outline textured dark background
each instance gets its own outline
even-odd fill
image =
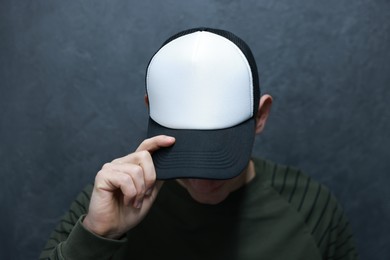
[[[143,104],[144,86],[144,70],[151,55],[168,36],[180,30],[195,26],[210,26],[231,30],[243,38],[252,48],[259,67],[263,92],[273,94],[275,103],[265,133],[257,139],[254,153],[282,163],[298,166],[307,173],[330,187],[343,205],[351,223],[362,259],[390,259],[390,205],[389,176],[390,160],[388,150],[390,146],[390,2],[386,0],[333,0],[323,1],[301,0],[265,0],[235,1],[222,0],[172,1],[77,0],[71,1],[37,0],[1,0],[0,5],[0,162],[1,167],[0,198],[0,259],[36,259],[50,232],[81,188],[92,179],[103,163],[133,151],[145,135],[147,113]]]

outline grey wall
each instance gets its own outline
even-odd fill
[[[78,192],[86,183],[91,182],[103,163],[132,151],[145,135],[147,113],[143,104],[144,86],[144,70],[151,55],[168,36],[180,30],[195,26],[210,26],[231,30],[243,38],[252,48],[259,67],[263,92],[273,94],[275,103],[265,133],[257,139],[254,153],[282,163],[293,164],[330,187],[339,199],[350,219],[362,259],[390,259],[389,241],[390,197],[389,185],[390,109],[390,2],[386,0],[333,0],[323,1],[301,0],[263,0],[231,1],[225,0],[172,1],[76,0],[72,1],[36,0],[1,0],[0,5],[0,161],[1,168],[0,197],[0,259],[36,259],[49,234]]]

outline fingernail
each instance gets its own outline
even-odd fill
[[[166,139],[169,141],[173,141],[176,139],[174,137],[170,136],[166,136]]]
[[[145,195],[149,196],[150,195],[151,195],[153,188],[149,188],[145,193]]]
[[[137,202],[136,207],[138,209],[140,209],[142,207],[143,201],[141,200]]]

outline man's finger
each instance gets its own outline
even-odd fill
[[[132,153],[122,157],[116,159],[111,162],[117,164],[132,162],[133,163],[137,163],[137,165],[140,161],[139,160],[135,161],[133,160],[138,158],[137,157],[139,153],[136,153],[137,152],[143,151],[147,151],[148,153],[152,153],[157,150],[164,147],[168,147],[174,144],[175,142],[175,138],[173,137],[163,135],[159,135],[148,139],[145,139],[136,150],[137,151],[134,153]]]
[[[170,136],[162,135],[158,135],[160,136],[157,136],[147,139],[144,140],[137,149],[136,151],[141,151],[145,150],[151,153],[159,149],[164,147],[168,147],[174,144],[175,142],[175,138]]]

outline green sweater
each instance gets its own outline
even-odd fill
[[[42,259],[200,259],[279,259],[283,260],[350,259],[357,259],[357,254],[347,220],[339,204],[327,188],[301,173],[298,169],[280,165],[261,159],[255,159],[256,176],[249,184],[230,194],[226,200],[217,205],[206,205],[198,203],[191,198],[187,191],[175,181],[169,181],[165,183],[148,215],[137,227],[131,230],[120,240],[111,240],[96,236],[83,227],[82,221],[87,211],[93,185],[87,186],[79,195],[51,235],[40,257]]]

